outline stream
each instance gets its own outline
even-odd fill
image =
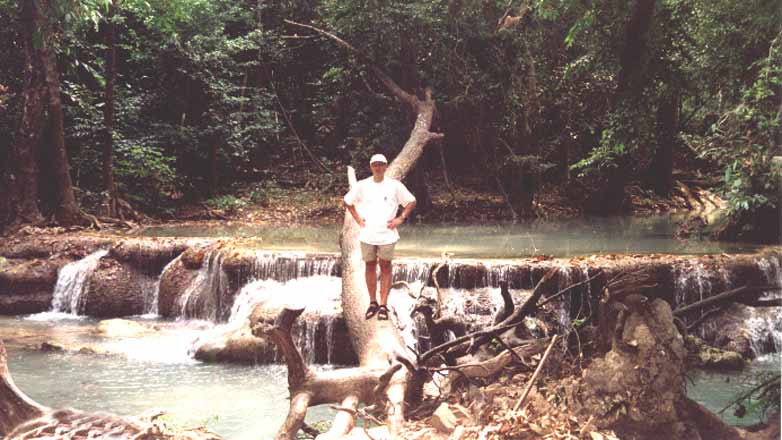
[[[144,229],[137,235],[159,237],[243,237],[242,246],[258,252],[248,277],[239,287],[231,303],[216,305],[206,299],[222,297],[228,287],[220,253],[208,254],[180,301],[178,319],[164,320],[156,315],[160,282],[140,293],[146,315],[127,318],[139,325],[139,333],[109,336],[97,332],[98,319],[77,315],[84,307],[82,295],[88,279],[108,251],[99,250],[60,269],[50,311],[28,316],[0,317],[0,335],[9,351],[9,367],[18,386],[33,399],[51,407],[67,406],[89,411],[107,411],[130,417],[155,407],[166,411],[172,424],[185,425],[203,424],[228,439],[272,438],[287,413],[287,379],[284,365],[254,365],[206,364],[193,359],[193,348],[197,340],[239,326],[258,303],[296,303],[324,313],[320,318],[324,332],[312,325],[294,337],[308,355],[306,360],[314,369],[327,369],[334,353],[334,316],[339,315],[340,278],[335,276],[335,257],[310,261],[304,252],[336,252],[337,226],[270,227],[235,224],[218,227],[190,226],[159,226]],[[675,223],[668,215],[660,217],[583,219],[553,223],[539,222],[517,225],[404,225],[396,254],[401,257],[394,275],[419,291],[431,267],[405,257],[438,258],[444,250],[455,254],[456,258],[493,259],[481,281],[472,287],[457,286],[458,264],[450,271],[447,308],[454,313],[489,313],[501,306],[497,281],[508,278],[507,265],[511,258],[546,255],[565,257],[596,254],[642,255],[656,253],[677,255],[740,254],[757,251],[756,245],[674,239]],[[692,372],[688,395],[715,412],[722,409],[755,371],[780,371],[780,319],[748,321],[758,342],[753,352],[777,351],[760,357],[741,373]],[[715,275],[701,265],[686,264],[673,271],[673,299],[682,305],[711,295],[718,285],[734,284],[733,274],[722,271]],[[782,279],[779,256],[758,259],[756,270],[769,284]],[[560,289],[589,275],[589,266],[561,261],[564,269]],[[409,296],[393,291],[390,305],[403,313],[413,306]],[[308,423],[332,419],[333,411],[322,406],[308,412]],[[735,418],[731,408],[720,415],[730,423],[746,425],[758,421]],[[405,317],[407,345],[416,344],[410,319]],[[66,347],[65,351],[40,351],[43,342]],[[569,323],[567,304],[562,303],[561,320]],[[521,287],[513,292],[515,299],[525,295]],[[531,271],[521,284],[533,284]],[[175,259],[162,272],[174,266]]]

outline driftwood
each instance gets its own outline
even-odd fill
[[[559,268],[552,268],[541,278],[535,287],[531,296],[523,303],[521,307],[515,308],[509,316],[483,334],[472,339],[470,346],[467,351],[471,354],[475,353],[479,347],[489,342],[492,337],[508,329],[498,330],[509,325],[513,327],[523,323],[523,318],[531,314],[539,308],[539,300],[543,294],[543,287],[547,281],[551,279],[557,272]]]
[[[292,325],[305,308],[285,308],[280,312],[273,325],[262,323],[253,326],[252,331],[255,336],[266,338],[276,345],[285,360],[288,371],[288,381],[291,400],[289,414],[277,434],[276,439],[296,439],[296,434],[303,426],[304,418],[309,406],[335,402],[340,402],[342,411],[338,415],[328,436],[338,437],[346,434],[354,425],[354,416],[359,402],[374,404],[383,402],[383,395],[394,373],[402,367],[398,363],[384,367],[367,367],[349,368],[317,373],[311,370],[305,363],[301,354],[294,344],[291,334]]]
[[[782,287],[776,286],[747,286],[745,285],[719,294],[694,303],[677,309],[673,312],[674,316],[682,316],[689,312],[701,309],[708,306],[726,302],[740,296],[752,294],[757,295],[765,291],[774,290],[782,290]]]
[[[525,389],[519,400],[517,402],[513,409],[514,412],[518,411],[521,407],[525,401],[532,387],[537,379],[553,347],[557,340],[557,334],[552,339],[532,376],[531,376]]]

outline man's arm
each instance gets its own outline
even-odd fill
[[[412,211],[416,205],[416,201],[412,201],[406,205],[403,210],[401,214],[397,217],[388,222],[388,229],[394,229],[405,221],[409,216]]]
[[[361,218],[356,209],[354,205],[349,205],[351,204],[344,203],[345,206],[351,214],[352,216],[362,229],[365,225],[365,219]]]

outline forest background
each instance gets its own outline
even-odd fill
[[[520,217],[535,216],[535,194],[553,188],[581,213],[605,215],[627,212],[628,187],[668,197],[679,179],[718,190],[726,202],[730,221],[719,229],[722,238],[771,241],[779,239],[779,173],[771,158],[781,152],[782,8],[777,0],[453,0],[445,1],[319,0],[265,1],[219,0],[0,0],[0,170],[4,195],[0,199],[0,227],[47,223],[82,224],[99,217],[121,217],[136,210],[158,218],[173,218],[182,204],[202,203],[219,208],[268,203],[270,196],[282,188],[304,184],[317,191],[340,193],[345,185],[344,164],[363,169],[369,156],[378,151],[394,156],[406,139],[415,114],[383,93],[372,69],[381,68],[406,90],[433,88],[438,111],[433,130],[444,133],[444,139],[430,147],[407,182],[419,199],[419,214],[431,209],[431,185],[505,194]],[[359,48],[357,56],[321,36],[284,20],[308,23],[335,34]]]

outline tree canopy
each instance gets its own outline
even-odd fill
[[[208,0],[53,0],[32,2],[43,23],[29,31],[24,2],[1,0],[0,13],[3,61],[0,65],[0,128],[0,149],[6,184],[20,179],[18,156],[35,143],[35,157],[53,140],[51,103],[31,114],[31,92],[42,83],[27,66],[38,49],[49,46],[57,60],[51,66],[59,74],[63,139],[78,206],[92,213],[110,191],[144,212],[161,215],[176,202],[231,193],[238,185],[265,184],[296,168],[327,175],[343,164],[362,164],[373,152],[398,153],[408,133],[412,113],[384,95],[366,60],[386,70],[401,87],[420,92],[431,86],[438,106],[435,126],[446,138],[428,150],[417,172],[435,174],[446,170],[456,184],[477,186],[495,192],[506,191],[520,215],[530,215],[533,196],[543,184],[559,185],[586,212],[606,214],[624,210],[626,186],[633,183],[665,195],[672,191],[676,169],[718,178],[735,225],[731,235],[751,234],[763,226],[756,220],[778,210],[777,172],[770,159],[779,153],[782,12],[774,0],[666,0],[374,1],[333,0],[280,2]],[[47,195],[47,163],[37,162],[39,192],[32,196],[44,217],[56,212],[60,198]],[[284,21],[309,23],[333,32],[358,47],[361,57],[326,42],[322,36]],[[19,222],[19,196],[0,203],[3,223]],[[20,126],[35,113],[41,126]],[[36,129],[40,141],[23,142]]]

